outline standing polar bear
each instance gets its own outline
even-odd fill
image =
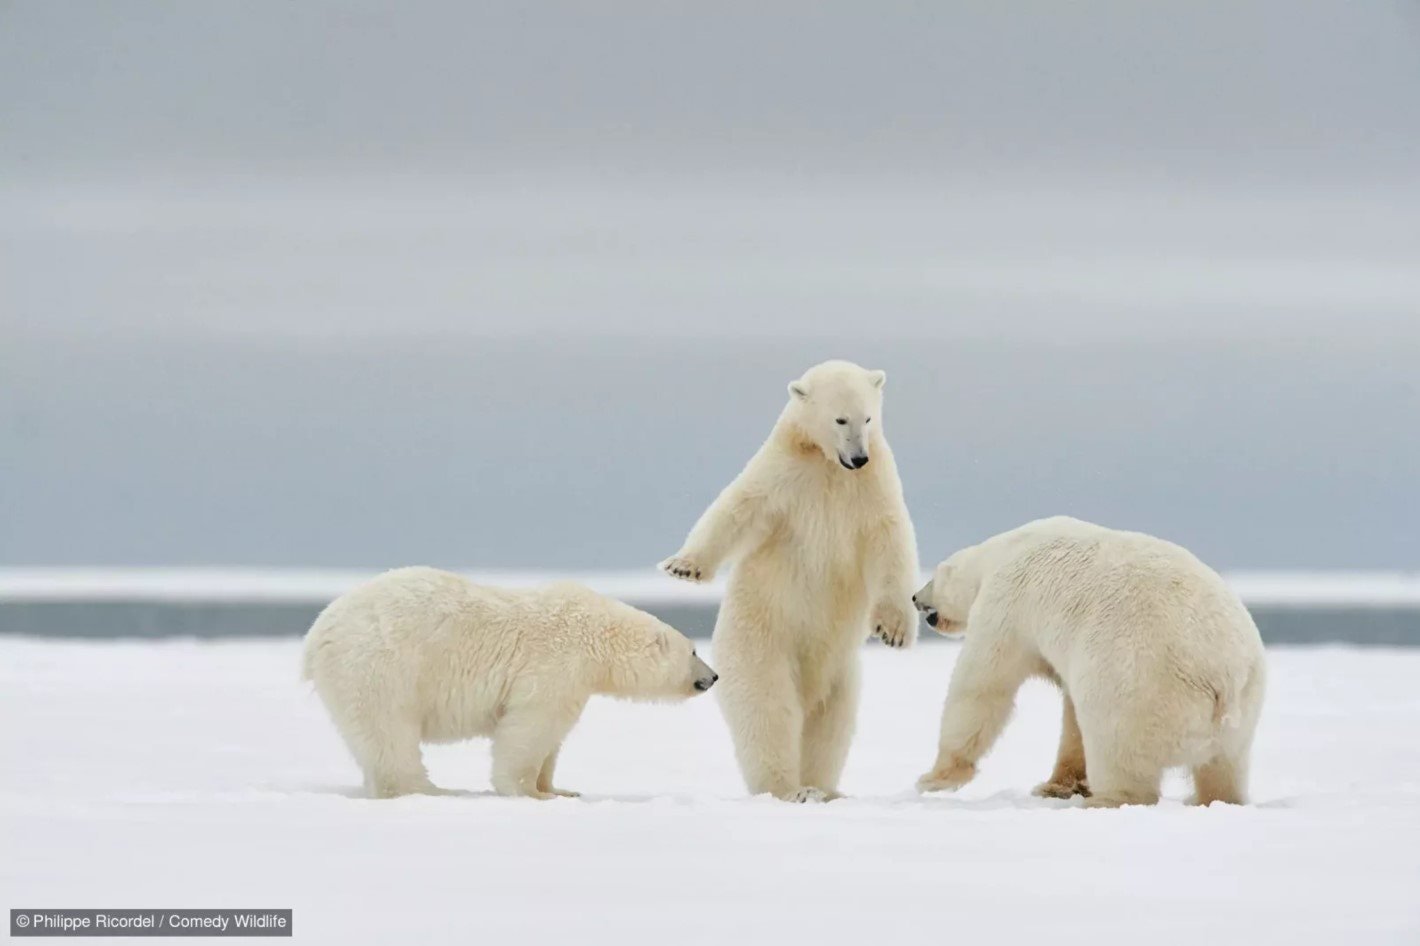
[[[954,790],[974,778],[976,762],[988,752],[1007,722],[1018,687],[1030,676],[1046,677],[1062,687],[1064,708],[1061,740],[1054,773],[1034,793],[1051,797],[1089,796],[1086,805],[1104,807],[1158,802],[1163,772],[1170,767],[1190,766],[1195,786],[1194,803],[1245,803],[1249,754],[1266,684],[1263,644],[1249,612],[1216,573],[1180,546],[1140,533],[1118,531],[1066,517],[1037,520],[958,552],[937,567],[931,580],[913,599],[929,624],[943,634],[965,631],[965,641],[953,672],[943,713],[937,762],[918,782],[919,791]]]
[[[917,572],[916,543],[893,457],[883,433],[882,394],[886,374],[839,360],[817,365],[789,386],[789,401],[765,443],[696,523],[680,552],[660,564],[673,577],[707,582],[726,561],[737,560],[714,632],[714,652],[727,680],[717,690],[748,790],[792,801],[824,801],[836,796],[853,731],[859,692],[859,647],[870,633],[897,648],[915,640],[917,618],[910,599]]]
[[[647,700],[679,700],[710,689],[718,676],[698,658],[689,640],[653,616],[569,582],[527,591],[478,586],[457,575],[420,566],[388,572],[338,598],[318,616],[305,641],[303,676],[311,681],[364,774],[367,791],[377,797],[440,792],[430,781],[419,751],[421,743],[455,742],[478,736],[492,736],[492,783],[497,793],[545,799],[576,794],[552,786],[560,746],[593,693]]]

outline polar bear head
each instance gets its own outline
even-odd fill
[[[609,679],[607,690],[611,695],[637,700],[659,701],[684,699],[708,691],[719,678],[717,673],[700,659],[692,642],[683,634],[653,616],[620,602],[615,602],[614,621],[608,633],[605,654]]]
[[[790,399],[785,416],[802,438],[822,452],[824,456],[849,470],[857,470],[867,465],[871,458],[870,445],[881,426],[882,393],[885,382],[885,371],[868,370],[847,361],[827,361],[810,369],[800,378],[788,384]]]
[[[936,567],[931,578],[913,597],[913,603],[931,628],[944,635],[954,635],[965,631],[968,615],[979,591],[980,581],[975,569],[968,566],[974,555],[974,549],[966,549],[951,556]]]
[[[632,662],[633,690],[626,695],[639,700],[677,700],[691,697],[709,690],[719,678],[717,673],[700,659],[693,644],[686,636],[667,625],[661,624],[660,628],[653,636],[649,647]]]

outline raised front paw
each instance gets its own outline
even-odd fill
[[[940,763],[917,780],[916,787],[919,792],[924,793],[940,791],[954,791],[971,781],[976,773],[976,766],[972,763],[954,759],[945,764]]]
[[[708,567],[702,565],[694,559],[684,555],[677,555],[669,558],[660,563],[659,568],[670,576],[686,581],[698,583],[709,581],[713,576],[713,570]]]
[[[912,607],[893,601],[882,601],[875,606],[870,619],[873,637],[877,637],[890,647],[899,648],[909,646],[916,640],[917,614]]]

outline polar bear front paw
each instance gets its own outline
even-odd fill
[[[1091,795],[1086,779],[1064,778],[1055,779],[1039,784],[1032,790],[1031,794],[1036,797],[1047,798],[1068,799],[1078,795],[1087,798]]]
[[[889,601],[881,601],[874,607],[871,617],[872,636],[881,639],[887,646],[898,648],[909,646],[916,640],[917,615],[915,609]]]
[[[660,563],[659,568],[670,576],[686,581],[696,583],[708,581],[713,577],[713,570],[684,555],[677,555],[669,558]]]
[[[920,794],[939,791],[954,791],[971,781],[976,773],[976,766],[972,763],[954,759],[950,764],[943,765],[939,763],[933,770],[923,775],[917,780],[916,787]]]
[[[841,796],[835,793],[830,793],[814,786],[804,786],[781,796],[781,800],[793,803],[825,803]]]
[[[493,784],[494,791],[498,796],[513,798],[524,797],[539,800],[551,800],[559,797],[564,794],[555,789],[544,789],[537,786],[535,781],[512,781],[504,779],[494,779]]]

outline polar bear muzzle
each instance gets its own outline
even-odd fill
[[[964,622],[944,619],[933,602],[932,591],[934,583],[930,581],[911,597],[913,605],[922,615],[927,624],[940,634],[946,635],[959,633],[964,630]]]
[[[840,417],[835,420],[837,459],[845,469],[857,471],[868,464],[870,460],[867,441],[866,422],[855,422],[847,417]]]
[[[692,668],[693,688],[698,692],[707,692],[719,678],[718,674],[700,659],[696,654],[692,651]]]
[[[925,615],[929,613],[935,614],[936,610],[931,603],[932,582],[929,581],[913,595],[911,599],[914,606],[917,610]],[[929,620],[929,624],[933,622]]]

